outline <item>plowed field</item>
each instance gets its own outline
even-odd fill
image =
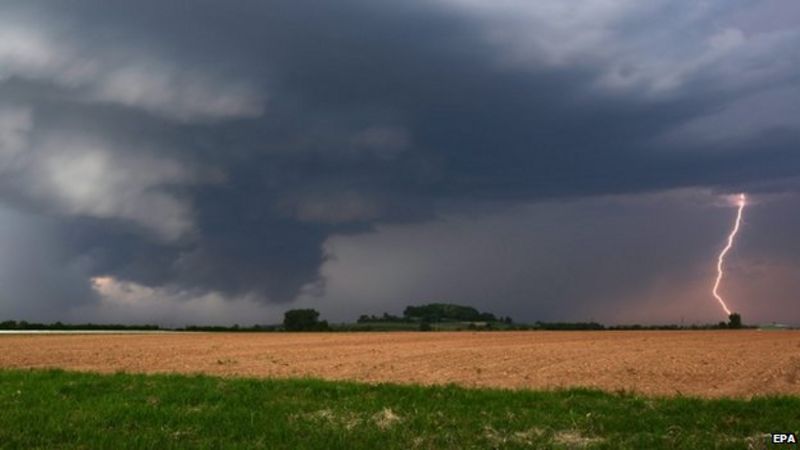
[[[627,390],[645,394],[669,395],[680,394],[712,397],[763,394],[800,394],[800,332],[741,330],[737,331],[550,332],[360,333],[197,333],[98,335],[0,335],[0,368],[61,368],[85,371],[174,372],[263,377],[314,377],[343,380],[431,384],[454,383],[466,386],[517,388],[593,387],[608,390]]]

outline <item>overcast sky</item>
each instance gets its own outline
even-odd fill
[[[6,0],[0,4],[0,320],[189,324],[276,323],[290,307],[314,307],[331,321],[351,321],[361,314],[400,313],[405,305],[436,301],[466,304],[523,321],[596,320],[611,323],[701,323],[726,319],[711,293],[716,261],[736,213],[734,193],[747,192],[750,200],[720,293],[749,323],[800,322],[800,26],[800,3],[794,0],[576,0],[485,0],[195,1]]]

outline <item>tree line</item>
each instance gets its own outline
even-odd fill
[[[355,323],[360,326],[340,325],[331,326],[326,320],[320,320],[320,313],[314,309],[293,309],[285,312],[282,325],[256,325],[248,327],[234,326],[211,326],[191,325],[181,328],[163,328],[157,325],[92,324],[68,324],[57,322],[51,324],[9,320],[0,322],[0,330],[108,330],[153,331],[159,330],[182,331],[229,332],[302,331],[362,331],[381,330],[368,326],[372,324],[414,324],[408,328],[429,331],[434,329],[434,324],[457,323],[467,324],[462,328],[447,328],[453,330],[464,329],[543,330],[656,330],[699,329],[729,329],[752,328],[743,324],[741,315],[737,313],[730,314],[728,322],[713,324],[682,326],[674,324],[666,325],[643,325],[639,324],[607,326],[593,321],[587,322],[544,322],[538,321],[531,324],[517,324],[509,317],[498,317],[491,313],[481,312],[472,307],[445,303],[433,303],[423,305],[409,306],[405,308],[402,317],[385,313],[381,316],[361,315]]]

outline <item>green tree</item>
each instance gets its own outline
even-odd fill
[[[326,321],[319,321],[319,312],[313,309],[294,309],[286,312],[284,316],[283,326],[288,331],[319,331],[328,329],[328,325]]]
[[[728,328],[734,329],[738,329],[742,327],[742,323],[740,314],[736,313],[733,313],[729,315],[729,319]]]

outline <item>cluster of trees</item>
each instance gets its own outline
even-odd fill
[[[500,321],[494,314],[486,312],[480,312],[476,309],[472,307],[452,304],[438,303],[433,303],[417,306],[407,306],[403,312],[403,316],[408,319],[434,323],[438,322],[449,321],[476,322],[496,322]],[[511,322],[511,318],[504,318],[503,321]]]
[[[479,311],[473,307],[453,304],[439,303],[432,303],[422,305],[408,306],[404,309],[402,317],[386,313],[379,315],[360,315],[356,322],[361,325],[378,324],[418,324],[418,329],[422,331],[428,331],[434,328],[431,324],[456,322],[469,323],[466,329],[493,329],[492,324],[502,323],[507,326],[513,323],[510,317],[498,317],[491,313]]]

